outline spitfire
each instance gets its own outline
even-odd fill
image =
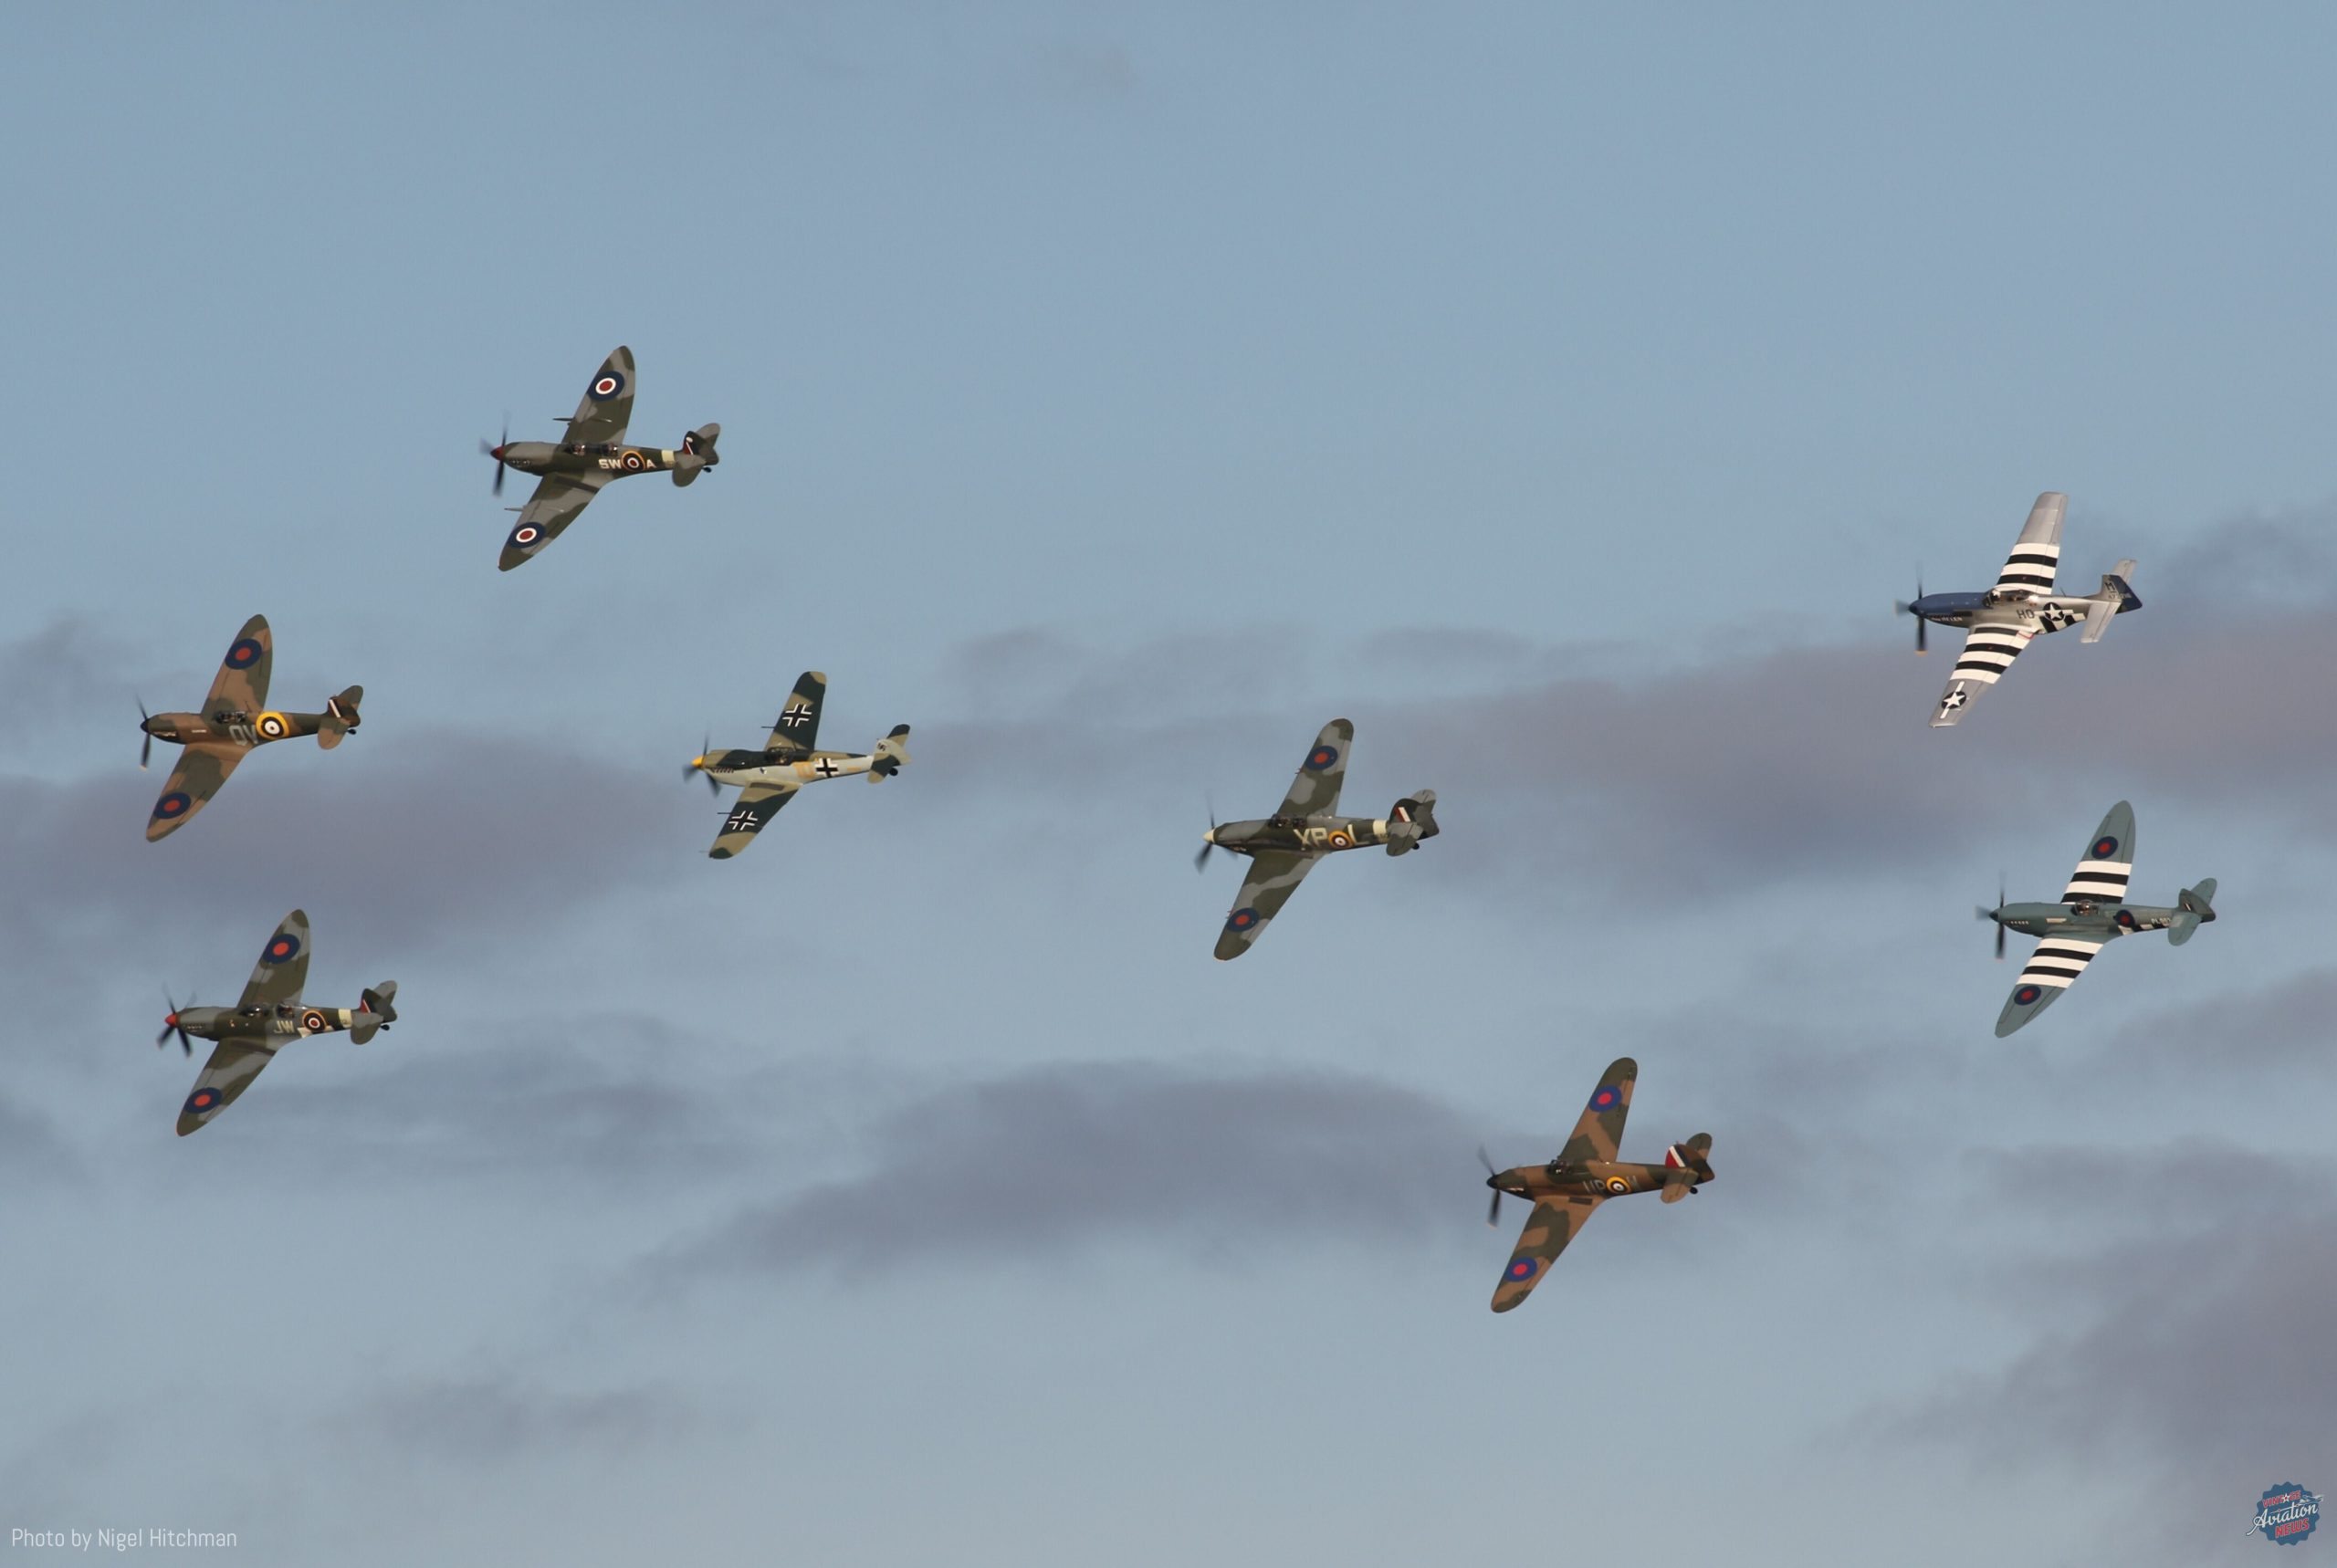
[[[510,442],[508,437],[492,445],[482,442],[482,452],[497,460],[493,491],[499,497],[506,467],[543,476],[508,537],[498,564],[506,572],[531,558],[561,535],[607,483],[632,475],[669,471],[676,486],[685,486],[720,461],[716,447],[721,426],[711,423],[686,434],[678,450],[624,444],[634,393],[634,362],[629,348],[621,346],[609,356],[589,383],[561,442]]]
[[[1668,1204],[1690,1195],[1715,1177],[1708,1159],[1713,1139],[1703,1133],[1668,1148],[1661,1163],[1621,1163],[1617,1156],[1639,1070],[1635,1061],[1627,1057],[1613,1061],[1598,1080],[1567,1144],[1550,1163],[1496,1171],[1480,1149],[1493,1193],[1486,1223],[1497,1226],[1504,1194],[1528,1198],[1534,1206],[1490,1304],[1495,1312],[1507,1312],[1522,1302],[1596,1209],[1611,1197],[1658,1190]]]
[[[2019,976],[1995,1027],[1996,1037],[2008,1036],[2047,1008],[2082,974],[2096,954],[2112,940],[2139,932],[2166,930],[2171,945],[2183,946],[2203,924],[2217,918],[2212,904],[2217,883],[2211,877],[2181,893],[2174,907],[2135,904],[2125,902],[2133,853],[2134,819],[2129,803],[2120,800],[2105,816],[2084,852],[2059,904],[2006,904],[1976,909],[1977,917],[1996,924],[1996,956],[2003,957],[2006,931],[2014,929],[2041,940]]]
[[[1955,726],[1975,699],[2003,676],[2033,638],[2082,624],[2082,643],[2098,642],[2115,615],[2141,608],[2143,602],[2129,585],[2136,562],[2127,559],[2101,579],[2101,591],[2089,596],[2059,595],[2054,591],[2067,497],[2059,492],[2041,493],[1994,587],[1983,592],[1923,593],[1919,582],[1916,600],[1896,603],[1896,612],[1916,617],[1916,652],[1926,652],[1926,629],[1931,622],[1967,629],[1965,642],[1930,722],[1934,727]]]
[[[200,713],[141,714],[141,770],[150,763],[152,740],[161,739],[185,747],[154,806],[145,833],[150,842],[174,831],[206,805],[248,753],[262,744],[314,734],[320,747],[332,750],[359,723],[362,686],[351,685],[329,700],[322,713],[282,712],[266,707],[272,664],[272,637],[265,617],[254,615],[228,648]]]
[[[309,961],[309,925],[304,912],[296,908],[272,934],[236,1007],[172,1007],[155,1043],[161,1048],[174,1036],[191,1057],[191,1035],[218,1042],[182,1108],[176,1130],[182,1137],[204,1125],[245,1092],[279,1051],[294,1040],[347,1030],[353,1043],[363,1043],[395,1020],[393,981],[362,990],[357,1009],[304,1006],[302,999]]]
[[[873,784],[893,776],[910,760],[905,745],[911,727],[897,724],[869,755],[815,750],[826,682],[823,673],[809,670],[801,676],[760,750],[707,751],[686,766],[684,777],[703,777],[718,798],[724,783],[740,787],[741,792],[708,853],[711,859],[728,859],[742,852],[802,785],[835,778],[865,775]]]
[[[1326,854],[1383,844],[1390,856],[1406,853],[1441,831],[1434,819],[1435,792],[1426,789],[1395,802],[1387,819],[1349,818],[1336,814],[1353,733],[1353,724],[1341,717],[1326,726],[1305,758],[1281,807],[1270,819],[1211,825],[1195,865],[1202,869],[1214,848],[1249,856],[1252,861],[1213,952],[1218,960],[1231,960],[1250,948],[1315,864]]]

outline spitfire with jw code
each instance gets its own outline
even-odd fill
[[[527,560],[561,535],[605,485],[615,479],[644,473],[670,473],[676,486],[686,486],[720,460],[716,447],[721,426],[710,423],[686,434],[677,449],[650,448],[625,444],[634,397],[634,361],[628,347],[619,346],[595,372],[561,442],[510,442],[508,428],[501,442],[481,444],[482,452],[497,460],[492,492],[500,496],[506,467],[541,476],[536,491],[522,508],[499,557],[498,569],[507,571]]]
[[[1935,727],[1955,726],[1974,699],[2002,677],[2033,638],[2082,624],[2082,643],[2098,642],[2114,616],[2141,608],[2143,602],[2129,585],[2136,562],[2126,559],[2101,578],[2100,591],[2088,596],[2057,594],[2055,588],[2067,495],[2041,493],[1994,587],[1980,592],[1924,593],[1919,581],[1916,600],[1897,602],[1897,612],[1915,617],[1917,653],[1925,653],[1927,625],[1936,623],[1967,629],[1965,642],[1930,723]]]
[[[186,1054],[192,1055],[191,1036],[217,1042],[183,1105],[175,1129],[182,1137],[204,1125],[249,1087],[279,1051],[295,1040],[346,1030],[354,1043],[364,1043],[396,1020],[393,980],[362,989],[359,1007],[351,1009],[305,1006],[302,999],[309,961],[309,925],[304,912],[296,908],[273,933],[235,1007],[171,1006],[155,1045],[162,1048],[175,1037]]]
[[[322,713],[269,710],[267,701],[272,666],[272,635],[265,617],[255,614],[230,644],[200,712],[141,713],[141,769],[150,765],[152,742],[159,739],[184,747],[151,813],[145,837],[152,842],[177,830],[206,805],[249,752],[270,742],[314,734],[321,748],[330,750],[359,726],[362,686],[351,685],[328,700]]]
[[[1352,849],[1384,846],[1390,856],[1405,854],[1441,831],[1434,819],[1435,791],[1424,789],[1396,801],[1386,819],[1345,817],[1336,814],[1354,729],[1350,721],[1339,717],[1324,727],[1302,764],[1281,807],[1271,818],[1211,825],[1195,859],[1196,869],[1204,868],[1211,851],[1221,848],[1252,860],[1213,951],[1217,959],[1231,960],[1248,951],[1315,863],[1326,855]]]
[[[827,678],[819,671],[802,674],[760,749],[705,750],[684,768],[684,778],[702,777],[718,799],[724,783],[740,788],[740,795],[725,820],[709,852],[710,858],[726,860],[740,852],[802,786],[826,779],[864,775],[875,783],[896,775],[910,760],[906,744],[911,727],[897,724],[868,755],[815,749]]]
[[[2126,902],[2136,834],[2131,805],[2120,800],[2104,818],[2089,843],[2059,904],[2006,903],[2001,893],[1996,908],[1978,907],[1977,917],[1995,923],[1996,957],[2003,958],[2007,930],[2038,936],[2040,943],[2023,968],[1995,1027],[1996,1037],[2008,1036],[2045,1009],[2074,983],[2102,947],[2118,937],[2164,929],[2173,946],[2185,945],[2202,925],[2217,919],[2212,902],[2218,883],[2212,877],[2179,893],[2176,906],[2154,906]]]

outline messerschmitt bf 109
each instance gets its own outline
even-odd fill
[[[256,614],[246,623],[227,651],[200,713],[141,714],[141,770],[149,764],[152,741],[159,738],[185,747],[152,810],[145,837],[152,842],[177,829],[209,802],[246,756],[259,746],[294,737],[315,735],[321,748],[332,749],[359,724],[362,686],[351,685],[328,701],[323,713],[281,712],[266,707],[272,664],[272,638],[266,618]]]
[[[1669,1204],[1697,1191],[1702,1184],[1715,1178],[1708,1159],[1713,1139],[1703,1133],[1669,1148],[1660,1164],[1619,1162],[1618,1154],[1639,1067],[1629,1057],[1613,1061],[1599,1080],[1567,1145],[1550,1163],[1496,1171],[1482,1149],[1478,1152],[1488,1171],[1486,1185],[1493,1190],[1486,1223],[1497,1227],[1502,1195],[1527,1197],[1534,1207],[1490,1304],[1495,1312],[1510,1311],[1523,1301],[1594,1211],[1609,1197],[1654,1190]]]
[[[2085,596],[2057,594],[2054,590],[2067,497],[2059,492],[2041,493],[1994,587],[1985,591],[1925,594],[1918,583],[1918,599],[1896,603],[1896,612],[1916,617],[1916,652],[1926,652],[1926,627],[1932,623],[1967,628],[1965,642],[1930,723],[1935,727],[1956,725],[1970,703],[2004,675],[2032,638],[2082,624],[2082,643],[2098,642],[2114,615],[2141,608],[2142,601],[2129,585],[2136,562],[2127,559],[2102,578],[2100,591]]]
[[[1219,960],[1231,960],[1249,949],[1320,858],[1342,851],[1384,844],[1389,856],[1404,854],[1441,831],[1434,819],[1435,793],[1427,789],[1397,801],[1384,821],[1336,815],[1354,727],[1342,717],[1326,725],[1301,766],[1281,808],[1270,819],[1212,824],[1196,858],[1196,868],[1204,867],[1211,850],[1222,848],[1252,860],[1213,953]]]
[[[304,912],[295,909],[270,936],[237,1004],[233,1008],[173,1005],[156,1042],[159,1049],[175,1036],[191,1057],[190,1035],[218,1042],[182,1109],[175,1131],[183,1136],[201,1127],[245,1092],[278,1052],[294,1040],[344,1030],[361,1045],[395,1020],[393,981],[362,990],[358,1009],[303,1006],[301,998],[308,967],[309,925]]]
[[[738,786],[742,791],[708,852],[711,859],[730,858],[742,851],[802,786],[823,779],[865,774],[875,783],[896,774],[910,760],[905,745],[911,727],[897,724],[869,755],[814,750],[826,683],[823,673],[810,670],[802,675],[762,748],[704,752],[686,767],[684,777],[703,776],[718,799],[723,783]]]
[[[643,473],[670,472],[676,486],[689,486],[702,471],[719,464],[716,444],[721,426],[711,423],[686,434],[678,450],[648,448],[624,444],[634,394],[634,361],[629,348],[621,346],[610,355],[591,382],[561,442],[509,442],[508,432],[498,444],[481,444],[483,453],[497,459],[493,493],[500,496],[506,466],[542,476],[508,538],[498,564],[506,572],[531,558],[560,535],[608,482]]]
[[[2039,944],[2018,977],[1994,1030],[2002,1039],[2037,1016],[2071,985],[2103,946],[2122,936],[2164,929],[2172,946],[2186,943],[2201,925],[2217,918],[2211,903],[2218,883],[2211,877],[2179,894],[2175,907],[2141,905],[2126,902],[2134,844],[2134,820],[2130,805],[2122,800],[2103,818],[2059,903],[2005,904],[1976,909],[1977,917],[1996,924],[1996,956],[2003,958],[2007,929],[2040,937]]]

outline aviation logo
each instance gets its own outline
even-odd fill
[[[2262,1493],[2250,1531],[2259,1531],[2271,1543],[2285,1545],[2300,1543],[2312,1534],[2317,1526],[2321,1499],[2295,1483],[2280,1483]]]

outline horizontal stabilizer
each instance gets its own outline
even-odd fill
[[[2170,920],[2167,929],[2170,946],[2181,946],[2187,942],[2196,932],[2200,924],[2200,915],[2186,911],[2176,915]]]
[[[358,727],[361,722],[359,708],[363,693],[362,685],[352,685],[328,701],[319,725],[318,738],[320,748],[330,750],[337,747],[349,731]]]
[[[2169,922],[2168,932],[2170,944],[2177,946],[2188,941],[2201,925],[2217,918],[2211,903],[2217,885],[2215,878],[2204,879],[2193,888],[2184,890],[2178,896],[2179,913]]]
[[[673,484],[678,487],[686,487],[695,480],[706,465],[705,461],[693,454],[686,451],[676,455],[672,470]]]
[[[2101,638],[2112,620],[2118,612],[2120,601],[2114,598],[2094,600],[2088,607],[2080,643],[2096,643]]]
[[[379,1030],[394,1021],[397,1016],[393,1002],[397,988],[396,981],[385,981],[376,988],[366,988],[361,992],[361,1007],[351,1019],[351,1037],[353,1043],[365,1043]]]
[[[896,727],[876,747],[868,774],[871,782],[877,782],[896,773],[910,760],[906,746],[906,740],[910,732],[909,725],[903,724]]]
[[[1387,852],[1391,856],[1404,854],[1441,831],[1434,818],[1436,796],[1432,789],[1422,789],[1394,803],[1388,820]]]

